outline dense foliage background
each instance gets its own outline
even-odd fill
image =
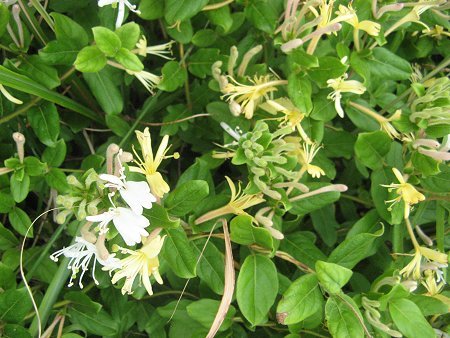
[[[447,262],[450,177],[450,145],[449,14],[447,1],[421,0],[417,2],[306,0],[129,0],[9,0],[0,2],[0,47],[3,55],[0,70],[0,156],[4,166],[0,171],[0,336],[9,337],[214,337],[445,337],[450,334]],[[115,213],[129,206],[138,213],[119,219]],[[97,226],[95,215],[110,217],[110,225]],[[126,237],[139,232],[136,240]]]

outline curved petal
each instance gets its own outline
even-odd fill
[[[120,187],[123,187],[124,185],[124,184],[120,178],[114,175],[106,174],[100,174],[99,177],[100,179],[111,183]]]

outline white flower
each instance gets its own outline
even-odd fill
[[[147,71],[141,71],[137,72],[129,70],[126,70],[127,73],[137,78],[151,94],[153,94],[153,90],[161,81],[161,77]]]
[[[125,13],[125,6],[127,6],[129,10],[138,14],[140,14],[140,10],[136,10],[136,5],[132,5],[128,0],[98,0],[98,6],[101,7],[108,5],[112,5],[115,8],[118,4],[118,15],[116,21],[116,28],[119,28],[122,24],[124,19]]]
[[[126,178],[123,174],[119,177],[112,175],[106,174],[98,175],[100,179],[110,182],[104,185],[108,187],[116,188],[119,192],[121,196],[130,207],[134,213],[141,215],[143,211],[143,208],[149,209],[152,207],[152,203],[157,201],[156,200],[155,196],[151,194],[149,186],[147,182],[142,181],[138,182],[130,181],[126,181]]]
[[[79,284],[80,288],[83,288],[82,280],[85,273],[89,268],[90,263],[93,257],[95,258],[92,268],[92,276],[94,281],[97,285],[99,284],[95,277],[95,270],[96,262],[109,269],[115,269],[120,268],[120,260],[114,257],[114,254],[108,255],[107,259],[102,259],[100,254],[95,244],[90,243],[81,237],[76,237],[74,244],[53,253],[50,257],[53,261],[57,262],[59,256],[63,255],[69,259],[68,269],[72,270],[72,274],[68,285],[69,287],[73,286],[73,281],[77,276],[78,273],[81,269],[81,274],[79,280]]]
[[[327,81],[328,87],[331,87],[334,91],[328,95],[327,99],[332,99],[335,103],[335,108],[339,116],[342,118],[344,117],[344,112],[341,106],[340,100],[342,96],[341,93],[345,92],[349,92],[361,95],[366,91],[366,87],[358,81],[354,80],[350,80],[346,81],[349,75],[345,74],[338,78],[334,79],[330,79]]]
[[[172,55],[172,49],[171,51],[172,46],[175,42],[176,41],[171,41],[167,43],[158,45],[150,46],[150,48],[147,44],[147,40],[145,36],[142,36],[141,38],[136,45],[137,50],[139,55],[144,56],[144,57],[148,54],[155,55],[169,60],[173,60],[174,59],[166,55]]]
[[[99,222],[99,230],[100,234],[105,233],[109,230],[107,226],[110,221],[113,221],[113,223],[123,239],[129,247],[141,242],[141,236],[147,237],[149,234],[145,229],[149,224],[149,220],[143,216],[135,213],[132,210],[122,207],[110,208],[108,211],[98,215],[86,217],[86,220],[92,222]]]

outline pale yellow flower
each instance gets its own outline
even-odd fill
[[[132,250],[119,247],[120,251],[124,254],[128,254],[128,256],[120,261],[120,267],[110,268],[106,267],[102,269],[112,271],[117,270],[112,279],[113,284],[117,283],[120,279],[125,278],[125,282],[121,290],[123,294],[132,294],[133,283],[138,276],[142,285],[143,284],[149,295],[153,294],[150,278],[152,275],[159,284],[163,284],[163,281],[159,273],[159,261],[158,257],[164,242],[165,236],[161,237],[160,235],[151,235],[145,239],[144,239],[142,248],[138,250]]]
[[[317,154],[321,147],[315,143],[309,144],[303,143],[302,148],[297,153],[298,160],[299,162],[313,178],[321,178],[319,177],[326,174],[323,169],[316,165],[313,165],[312,162],[314,158]]]
[[[225,176],[231,192],[231,196],[230,200],[227,205],[217,209],[211,211],[196,219],[195,224],[200,224],[207,221],[227,214],[244,215],[248,215],[244,210],[251,207],[261,203],[265,201],[261,193],[248,195],[242,191],[240,183],[239,182],[237,190],[233,182],[229,177]]]
[[[284,97],[274,100],[270,100],[260,105],[260,108],[272,114],[277,114],[275,113],[280,112],[284,114],[283,120],[283,124],[289,126],[294,130],[296,129],[299,133],[301,138],[307,143],[311,143],[311,141],[301,125],[301,123],[305,116],[305,114],[298,109],[292,102],[290,99]]]
[[[312,7],[309,8],[318,19],[320,16],[320,20],[317,26],[319,28],[323,28],[330,25],[341,22],[345,21],[346,22],[353,19],[356,14],[348,12],[349,13],[341,13],[337,12],[337,17],[331,19],[332,14],[333,12],[334,0],[326,1],[328,0],[322,0],[319,8],[320,14]]]
[[[136,77],[143,85],[146,89],[146,90],[152,94],[155,87],[160,83],[161,79],[161,77],[147,71],[143,71],[135,72],[137,71],[126,70],[127,73],[131,75]]]
[[[335,79],[330,79],[327,81],[328,87],[332,88],[334,91],[328,95],[328,99],[332,99],[335,103],[335,108],[339,116],[342,118],[344,117],[344,112],[341,106],[341,97],[342,97],[341,93],[345,92],[349,92],[361,95],[366,91],[366,87],[360,82],[355,80],[347,80],[348,76],[349,75],[345,74],[340,77]]]
[[[399,272],[405,278],[411,278],[415,280],[421,279],[421,273],[425,270],[429,270],[431,266],[440,267],[446,267],[448,263],[448,256],[445,254],[429,248],[420,246],[417,246],[412,260]]]
[[[359,21],[355,10],[353,9],[351,3],[347,7],[339,4],[339,11],[335,13],[339,16],[351,15],[352,14],[351,18],[345,21],[346,22],[353,26],[355,30],[361,30],[366,32],[372,36],[378,36],[381,28],[381,24],[371,21],[367,20]]]
[[[435,25],[434,27],[435,28],[422,30],[423,35],[421,36],[430,36],[438,40],[440,40],[445,37],[450,37],[450,33],[447,31],[445,31],[444,27],[443,27],[439,25]]]
[[[286,85],[288,81],[282,80],[271,80],[271,75],[267,75],[263,76],[256,76],[252,79],[248,79],[253,85],[246,85],[238,82],[231,76],[227,76],[231,81],[226,84],[222,89],[223,95],[229,103],[233,105],[236,115],[240,114],[244,114],[245,118],[251,119],[255,110],[264,99],[269,99],[268,94],[277,90],[277,86],[282,85]]]
[[[145,175],[148,183],[149,183],[152,193],[160,198],[166,193],[170,192],[170,187],[164,180],[161,174],[157,171],[159,166],[164,159],[172,158],[178,159],[180,155],[176,152],[170,156],[165,156],[171,146],[168,144],[169,136],[165,134],[155,156],[153,153],[151,141],[151,136],[148,127],[143,131],[145,132],[136,131],[137,138],[141,147],[142,155],[142,159],[137,153],[133,146],[133,150],[137,160],[133,161],[139,166],[129,166],[130,171],[140,173]]]
[[[404,218],[408,218],[410,212],[411,206],[425,200],[425,196],[416,190],[414,186],[406,182],[398,169],[392,167],[392,170],[397,179],[401,183],[392,183],[388,185],[381,185],[388,188],[389,188],[389,192],[395,190],[398,195],[397,197],[391,200],[385,201],[385,203],[391,203],[388,210],[392,209],[393,205],[403,200],[405,205],[404,214]]]

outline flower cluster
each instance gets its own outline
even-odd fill
[[[148,219],[143,213],[145,209],[149,209],[164,193],[169,191],[168,185],[157,170],[168,149],[168,138],[164,138],[155,157],[153,157],[150,134],[147,127],[144,133],[137,131],[138,140],[141,146],[144,160],[135,153],[138,158],[138,167],[129,167],[135,171],[146,175],[148,182],[128,180],[122,160],[130,156],[124,156],[124,152],[115,145],[108,146],[107,155],[107,173],[93,176],[95,172],[91,170],[89,186],[95,183],[96,189],[100,190],[98,200],[104,208],[103,212],[97,212],[97,208],[87,208],[83,218],[78,211],[77,217],[85,222],[73,244],[52,254],[51,258],[56,262],[59,256],[66,256],[69,260],[68,267],[72,272],[68,286],[73,286],[73,281],[80,271],[79,286],[83,288],[82,279],[85,273],[90,267],[92,261],[92,274],[94,282],[98,284],[95,274],[96,263],[100,264],[104,270],[114,274],[112,281],[113,285],[125,277],[125,282],[122,288],[122,294],[133,292],[133,284],[137,277],[151,296],[152,290],[149,277],[153,276],[158,283],[162,285],[162,279],[159,273],[159,264],[158,255],[162,248],[165,237],[159,235],[161,228],[155,228],[150,234],[146,229],[151,225]],[[116,232],[111,230],[111,223],[127,247],[113,246],[114,251],[126,256],[120,259],[108,251],[105,244],[107,237],[112,238]],[[73,196],[60,196],[60,203],[78,202],[77,209],[84,200]],[[75,188],[87,188],[77,180],[71,179],[75,184]],[[131,247],[142,243],[141,249],[131,249]],[[101,188],[106,188],[110,191],[104,195]],[[107,202],[102,200],[101,196],[107,196]],[[68,216],[67,212],[63,211],[64,217]],[[157,191],[156,197],[152,191]]]

